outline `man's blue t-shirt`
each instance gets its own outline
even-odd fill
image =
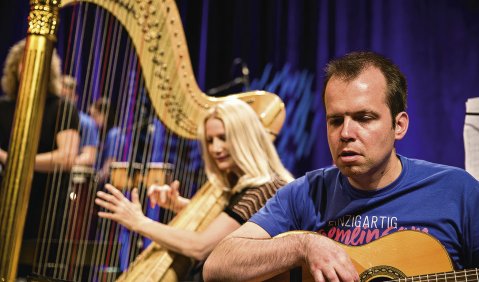
[[[80,111],[79,112],[79,116],[80,126],[79,130],[81,139],[80,142],[80,148],[82,148],[86,146],[91,146],[98,147],[99,143],[99,140],[98,129],[93,119],[88,115]]]
[[[261,226],[272,237],[289,230],[307,230],[314,231],[346,245],[362,245],[388,234],[401,230],[416,230],[427,233],[438,239],[446,248],[457,268],[479,267],[479,182],[462,169],[399,156],[402,163],[403,170],[398,178],[388,186],[376,191],[364,191],[353,188],[346,177],[335,166],[313,171],[284,187],[256,214],[249,220]]]
[[[125,135],[122,131],[120,127],[112,127],[107,133],[107,134],[103,150],[102,157],[101,166],[107,159],[113,159],[116,161],[120,161],[122,156],[126,156],[128,151],[125,152],[125,146],[126,142]]]

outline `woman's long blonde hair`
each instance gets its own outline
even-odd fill
[[[1,81],[2,90],[10,99],[15,100],[17,96],[19,85],[20,79],[19,68],[22,62],[23,57],[24,53],[26,40],[24,39],[12,46],[7,56],[3,69],[3,73]],[[60,94],[61,88],[61,61],[59,56],[55,49],[52,56],[51,69],[49,81],[49,87],[48,89],[49,93],[57,95]]]
[[[198,133],[202,148],[202,153],[205,164],[206,173],[210,182],[215,185],[229,189],[234,193],[239,192],[244,188],[249,187],[256,187],[270,181],[274,178],[278,177],[288,182],[292,181],[293,177],[290,173],[283,165],[271,140],[271,138],[257,116],[253,109],[247,103],[235,98],[231,98],[217,105],[212,109],[199,126]],[[205,124],[207,120],[212,118],[216,118],[222,121],[225,129],[226,141],[228,145],[230,156],[243,173],[236,183],[230,183],[227,173],[220,170],[211,156],[208,151],[205,130]]]

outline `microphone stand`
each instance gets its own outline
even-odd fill
[[[245,90],[249,90],[250,86],[249,81],[249,69],[246,63],[240,58],[235,58],[233,61],[231,68],[231,75],[233,75],[234,66],[241,65],[241,76],[229,81],[216,87],[209,89],[206,93],[211,96],[217,95],[216,94],[226,90],[238,85],[244,85]]]
[[[213,96],[220,92],[224,91],[238,85],[245,84],[245,78],[243,77],[238,77],[234,79],[218,86],[210,89],[207,92],[208,95]]]

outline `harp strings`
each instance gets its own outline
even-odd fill
[[[74,211],[75,217],[69,217],[75,224],[77,220],[83,221],[81,232],[70,241],[70,246],[74,246],[80,241],[80,248],[70,247],[69,252],[73,254],[77,260],[69,264],[67,263],[69,271],[68,275],[64,274],[63,279],[72,279],[76,281],[80,280],[83,275],[83,268],[81,267],[85,262],[89,239],[91,239],[90,231],[94,217],[91,216],[93,212],[84,213],[76,217],[77,211]],[[83,48],[77,48],[78,45],[83,46],[83,42],[85,27],[87,21],[83,20],[83,16],[79,16],[77,21],[75,38],[74,42],[68,41],[68,48],[73,46],[71,56],[69,52],[66,53],[66,59],[72,58],[70,64],[70,68],[75,64],[75,73],[68,72],[71,76],[80,77],[80,64],[74,62],[83,56]],[[85,201],[89,211],[93,211],[93,200],[96,188],[93,179],[93,173],[87,177],[88,181],[88,185],[73,186],[81,193],[87,194],[85,198],[80,197],[80,203]],[[86,87],[84,87],[81,96],[81,102],[78,109],[84,113],[88,113],[88,105],[94,101],[88,86],[91,83],[90,76],[86,75],[85,82]],[[92,67],[92,59],[94,47],[97,41],[95,35],[90,42],[90,49],[85,53],[89,54],[88,58],[87,73],[89,73]],[[84,15],[88,13],[89,5],[85,5],[81,4],[82,9],[74,9],[73,13],[78,10],[80,15]],[[102,17],[95,17],[95,31],[99,21]],[[80,25],[82,28],[82,32],[78,32]],[[78,33],[81,36],[79,40],[77,39]],[[91,132],[86,132],[88,138]],[[68,34],[69,40],[72,34]],[[83,130],[82,134],[86,134]]]
[[[129,73],[135,63],[132,53],[133,48],[128,40],[125,50],[125,54],[129,54],[121,67],[121,73],[112,76],[109,68],[106,74],[107,78],[107,83],[106,98],[110,101],[102,111],[105,112],[105,119],[110,119],[109,115],[114,115],[114,127],[118,135],[112,140],[106,127],[103,128],[100,135],[103,137],[100,143],[101,151],[107,151],[111,149],[106,146],[113,146],[113,154],[111,160],[102,160],[107,162],[114,161],[125,161],[128,155],[127,128],[131,111],[131,100],[130,96],[132,93],[130,84],[131,80]],[[100,235],[99,242],[105,242],[104,244],[100,244],[93,256],[96,262],[96,271],[90,274],[94,276],[101,275],[100,280],[107,280],[111,271],[115,272],[119,261],[119,234],[120,226],[109,220],[100,220]],[[115,66],[111,69],[116,69],[116,64],[118,60],[111,61],[107,64],[104,64],[101,77],[105,77],[106,65]],[[118,96],[114,97],[114,87],[115,80],[120,77],[119,83],[120,87]],[[110,109],[116,104],[116,112]],[[120,189],[126,189],[129,187],[116,187]],[[103,45],[102,49],[111,47]],[[102,158],[110,158],[108,154]],[[130,174],[127,167],[124,169]],[[101,183],[99,189],[103,189]],[[121,42],[120,37],[117,42]]]
[[[72,213],[68,196],[64,191],[70,188],[61,181],[64,176],[62,172],[64,168],[58,167],[54,172],[47,183],[50,183],[48,189],[45,199],[44,209],[42,213],[43,221],[41,233],[39,246],[36,250],[35,256],[36,258],[34,268],[34,272],[41,275],[51,275],[58,276],[60,271],[65,270],[65,265],[61,265],[60,258],[65,255],[65,248],[62,248],[65,241],[63,238],[71,239],[71,228],[73,224],[67,220]],[[71,122],[72,113],[68,113],[65,106],[59,116],[58,122],[62,125]],[[52,273],[47,271],[51,266],[53,260],[56,265],[62,267],[55,267]],[[61,223],[58,223],[57,216],[63,214]],[[71,193],[69,196],[75,196],[75,191],[66,191]],[[57,226],[61,225],[59,233]],[[74,215],[78,214],[74,211]]]
[[[92,179],[93,170],[84,169],[77,171],[78,175],[76,175],[73,167],[70,177],[69,196],[67,200],[72,206],[66,209],[67,218],[63,218],[69,226],[66,232],[66,236],[60,236],[59,249],[62,250],[57,259],[57,264],[64,265],[64,268],[57,268],[54,277],[59,277],[63,279],[78,279],[77,265],[84,263],[87,244],[88,234],[90,229],[91,217],[88,213],[92,208],[91,198],[94,191]],[[82,44],[86,21],[80,21],[81,15],[88,12],[88,5],[81,5],[82,9],[73,9],[68,36],[65,67],[64,73],[76,77],[79,72],[79,64],[73,65],[67,58],[78,58],[82,56],[81,49],[74,48],[79,41]],[[90,96],[86,95],[82,95],[78,111],[85,113],[86,106],[90,101]],[[88,131],[81,131],[82,134],[86,134],[89,139],[92,132]],[[72,41],[72,35],[73,27],[75,27],[74,37]],[[80,177],[79,184],[76,184],[76,177]],[[80,267],[79,272],[81,278],[82,270]],[[60,261],[62,257],[66,261]],[[78,130],[80,132],[81,123]]]
[[[58,263],[61,252],[59,247],[67,229],[65,220],[67,213],[64,213],[62,218],[62,210],[68,210],[70,202],[66,196],[65,189],[67,189],[64,184],[67,177],[63,172],[66,168],[60,166],[56,166],[52,174],[49,174],[45,191],[46,195],[44,201],[42,215],[42,222],[45,223],[40,225],[39,246],[35,250],[35,257],[38,258],[34,263],[34,272],[41,274],[46,274],[47,267],[49,267],[48,261],[56,255],[56,259],[53,259]],[[56,128],[68,128],[64,125],[71,123],[72,113],[67,111],[67,106],[59,109]],[[52,250],[52,246],[58,246],[56,254]],[[55,145],[52,143],[52,150],[55,150]],[[72,146],[75,144],[67,144],[67,146]],[[55,268],[54,275],[56,275],[57,270]],[[60,225],[60,233],[57,227]]]
[[[189,105],[185,100],[188,95],[179,95],[181,79],[185,78],[184,70],[174,71],[160,68],[161,77],[158,92],[148,94],[138,58],[146,51],[141,45],[136,51],[120,23],[106,11],[93,4],[79,2],[72,7],[66,50],[64,57],[65,64],[64,73],[75,77],[82,85],[77,104],[79,110],[87,114],[90,106],[101,97],[110,102],[100,109],[107,120],[109,115],[113,115],[113,126],[117,131],[117,138],[110,142],[108,128],[104,125],[99,132],[100,139],[95,164],[92,169],[74,170],[69,175],[73,179],[81,173],[85,182],[76,185],[72,180],[67,188],[62,184],[65,178],[60,167],[51,179],[50,196],[46,201],[44,216],[45,224],[41,229],[43,241],[36,254],[35,272],[44,276],[76,281],[113,281],[121,271],[126,271],[129,264],[145,246],[145,239],[124,229],[112,221],[100,219],[96,215],[98,208],[94,204],[96,191],[102,190],[105,181],[94,182],[102,166],[108,141],[113,149],[112,161],[122,163],[124,167],[112,167],[111,172],[116,169],[121,170],[139,189],[140,201],[144,212],[164,223],[169,222],[175,214],[171,209],[150,209],[146,191],[148,187],[146,181],[155,170],[154,163],[175,164],[170,168],[159,168],[165,175],[163,181],[167,184],[176,179],[181,181],[179,194],[190,199],[206,178],[203,171],[198,142],[179,137],[159,122],[155,112],[152,108],[150,99],[162,99],[164,95],[177,95],[177,99],[172,102],[171,109],[182,103]],[[160,47],[163,51],[160,59],[162,65],[174,64],[175,48],[161,45],[170,37],[178,35],[166,32],[161,33]],[[166,27],[167,7],[157,7],[160,14],[157,24],[161,27]],[[59,123],[71,123],[71,114],[65,110],[60,115]],[[132,185],[128,183],[118,188],[130,199]],[[68,188],[67,194],[59,192]]]

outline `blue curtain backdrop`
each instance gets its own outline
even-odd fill
[[[178,5],[184,25],[194,69],[200,87],[205,91],[230,81],[241,72],[240,67],[246,65],[250,72],[251,87],[259,87],[277,90],[285,101],[288,112],[287,122],[277,142],[283,159],[290,157],[292,161],[287,162],[290,169],[298,176],[309,170],[331,164],[327,142],[321,99],[324,66],[328,60],[354,50],[372,50],[386,55],[398,64],[408,79],[409,89],[408,110],[411,122],[407,137],[397,144],[398,152],[404,155],[464,168],[464,149],[462,136],[466,99],[479,95],[479,0],[335,0],[302,1],[256,0],[178,0]],[[3,1],[0,5],[0,22],[2,38],[0,45],[0,59],[3,63],[9,47],[26,35],[29,1]],[[296,78],[298,83],[286,83]]]

